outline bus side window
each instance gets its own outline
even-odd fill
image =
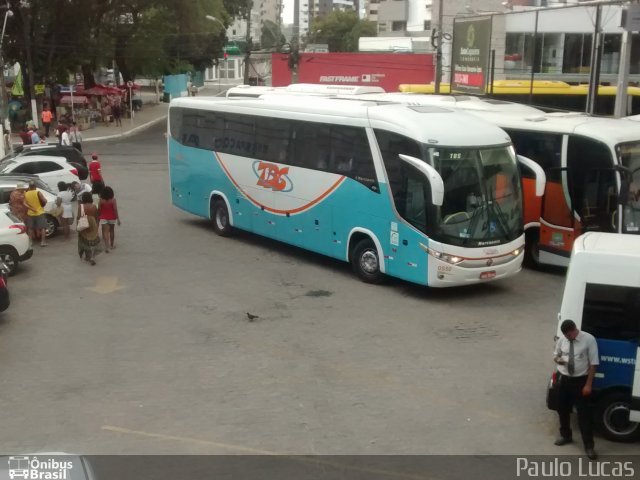
[[[560,182],[560,170],[556,170],[561,167],[562,136],[557,134],[531,131],[512,130],[506,129],[513,143],[517,154],[522,155],[533,160],[541,166],[547,174],[547,181]],[[528,175],[524,178],[530,178]]]

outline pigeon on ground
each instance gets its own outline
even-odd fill
[[[251,322],[255,319],[260,318],[259,316],[255,315],[252,314],[247,312],[246,314],[250,322]]]

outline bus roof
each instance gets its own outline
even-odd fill
[[[226,97],[258,97],[264,94],[293,94],[316,95],[356,95],[372,93],[385,93],[384,89],[380,87],[370,86],[334,85],[308,84],[292,84],[285,87],[256,86],[244,85],[238,85],[227,90]]]
[[[546,113],[538,115],[524,115],[506,114],[494,112],[478,112],[473,112],[473,114],[495,123],[503,128],[510,129],[532,130],[565,134],[572,134],[583,135],[607,143],[620,143],[634,141],[640,141],[640,130],[635,123],[620,119],[590,116],[583,113]]]
[[[544,114],[544,111],[527,105],[506,101],[466,95],[427,95],[412,93],[407,93],[393,92],[395,93],[369,94],[364,94],[358,95],[358,98],[364,99],[393,101],[407,104],[426,105],[437,105],[446,108],[450,108],[464,110],[470,110],[491,111],[507,113],[534,114]]]
[[[310,97],[295,95],[275,95],[258,98],[230,98],[213,100],[205,97],[184,97],[173,99],[170,106],[205,110],[222,111],[280,118],[285,119],[327,122],[344,125],[367,126],[389,130],[413,138],[422,143],[441,146],[472,147],[503,145],[510,143],[510,139],[504,131],[493,124],[468,114],[432,106],[417,106],[386,102],[382,103],[369,100],[349,100],[314,96]]]
[[[392,101],[412,105],[428,105],[466,111],[503,128],[583,135],[607,143],[621,143],[635,141],[640,141],[640,131],[635,122],[623,121],[621,119],[591,116],[580,112],[562,112],[546,113],[530,106],[516,103],[470,96],[432,95],[426,95],[406,93],[387,93],[383,94],[365,94],[347,97],[362,100]],[[639,120],[639,118],[626,117],[627,120]]]

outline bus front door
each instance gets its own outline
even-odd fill
[[[575,238],[581,233],[573,211],[569,184],[567,180],[567,168],[559,167],[547,170],[545,193],[542,200],[537,258],[538,263],[566,267],[569,263],[569,259]]]

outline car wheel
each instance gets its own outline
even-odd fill
[[[228,210],[225,201],[218,199],[214,201],[211,212],[211,219],[213,224],[213,228],[216,233],[221,236],[227,236],[231,235],[233,228],[230,223]]]
[[[385,276],[380,270],[380,262],[379,253],[373,241],[367,238],[362,240],[357,243],[353,251],[351,258],[352,267],[357,276],[366,283],[378,284],[384,282]]]
[[[596,423],[605,438],[613,441],[629,443],[637,440],[640,436],[640,423],[632,422],[629,419],[630,405],[630,395],[619,391],[608,394],[599,401],[596,410]]]
[[[51,215],[47,214],[46,213],[45,219],[46,217],[46,228],[45,232],[46,238],[50,238],[54,237],[57,233],[58,228],[59,224],[57,219]]]
[[[4,246],[6,247],[0,247],[0,260],[4,262],[7,267],[9,276],[13,276],[18,269],[19,264],[19,260],[17,252],[13,248]]]

